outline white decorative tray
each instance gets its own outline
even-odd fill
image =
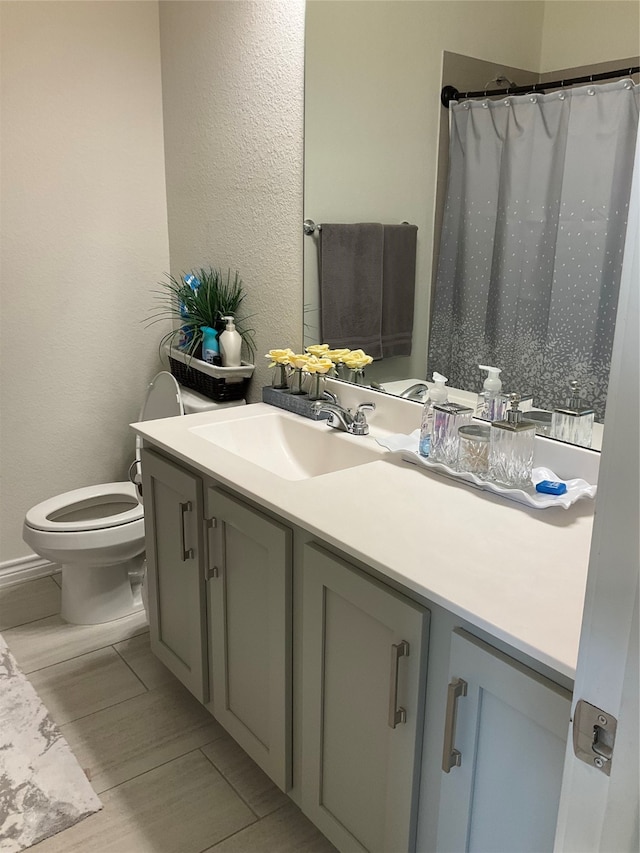
[[[544,509],[552,507],[560,507],[567,509],[579,499],[595,497],[597,487],[581,479],[562,480],[550,469],[542,467],[534,468],[532,474],[532,485],[530,490],[511,488],[492,482],[483,480],[471,473],[455,471],[442,463],[433,462],[418,453],[419,437],[419,429],[408,435],[399,434],[375,439],[379,444],[394,453],[400,455],[402,459],[423,468],[432,470],[458,481],[464,482],[474,487],[506,498],[536,509]],[[543,480],[559,481],[566,483],[567,491],[562,495],[552,495],[536,492],[535,485]]]

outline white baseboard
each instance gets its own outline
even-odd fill
[[[30,580],[51,575],[60,569],[58,566],[35,555],[25,557],[7,561],[0,563],[0,587],[19,582]]]

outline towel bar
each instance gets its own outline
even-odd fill
[[[310,219],[305,219],[303,222],[303,231],[306,236],[312,235],[316,230],[319,231],[323,228],[321,224],[316,225],[314,221]],[[408,221],[404,221],[400,224],[410,224]]]

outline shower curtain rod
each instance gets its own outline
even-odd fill
[[[548,89],[562,88],[579,84],[593,82],[636,74],[640,72],[640,66],[635,66],[630,68],[613,71],[587,75],[558,81],[531,84],[523,86],[511,86],[507,88],[493,90],[475,91],[461,93],[453,86],[448,85],[443,87],[440,98],[442,105],[448,109],[451,101],[459,101],[474,98],[478,98],[520,94],[543,93]]]

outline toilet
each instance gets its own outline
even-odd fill
[[[141,471],[140,460],[141,438],[136,438],[136,457],[130,468],[131,482],[116,482],[80,488],[43,501],[27,512],[23,527],[23,539],[37,555],[62,566],[61,616],[67,622],[84,625],[104,623],[126,616],[143,608],[141,589],[145,570],[143,506],[141,502]],[[149,384],[139,420],[150,420],[244,404],[244,400],[220,403],[180,386],[170,373],[162,371]]]

